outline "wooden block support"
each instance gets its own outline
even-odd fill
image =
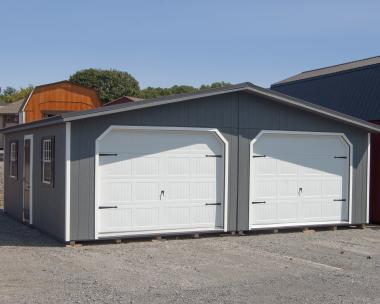
[[[74,247],[76,244],[76,242],[74,241],[70,241],[69,244],[70,246]]]
[[[157,241],[161,241],[162,240],[162,236],[161,235],[157,235],[159,236],[155,236],[157,237],[155,238]]]
[[[316,231],[312,229],[311,229],[308,227],[304,227],[302,231],[304,232],[302,233],[312,233]]]
[[[273,233],[275,234],[278,233],[279,230],[277,229],[273,229]]]
[[[235,236],[236,234],[235,230],[234,232],[233,230],[231,233],[232,236]]]
[[[366,224],[359,224],[358,227],[360,229],[362,229],[366,228]]]
[[[245,235],[244,231],[240,230],[238,233],[239,236],[245,236]]]
[[[337,226],[332,226],[330,228],[332,231],[336,231],[337,230]]]
[[[122,243],[122,240],[120,239],[115,239],[115,243],[118,244]]]
[[[199,234],[200,233],[196,233],[192,236],[196,239],[198,239],[200,237]]]

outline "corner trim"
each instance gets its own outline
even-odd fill
[[[71,237],[70,236],[70,201],[71,181],[70,177],[71,171],[71,123],[67,122],[65,126],[66,127],[65,144],[65,241],[70,241]]]
[[[30,181],[29,200],[29,224],[32,225],[33,223],[33,162],[34,164],[33,157],[33,151],[34,147],[33,140],[33,134],[29,134],[24,136],[23,143],[23,151],[25,152],[25,141],[29,138],[31,143],[30,148],[30,174],[29,172],[30,177]],[[21,183],[22,183],[22,205],[24,210],[25,196],[24,198],[25,193],[24,189],[25,185],[24,182],[24,178],[25,170],[24,172],[25,164],[25,154],[24,152],[23,155],[23,171]],[[24,220],[24,212],[23,210],[22,214],[23,222]]]
[[[366,217],[366,221],[367,225],[369,223],[370,211],[370,180],[371,162],[371,133],[368,133],[368,137],[367,154],[367,200]]]

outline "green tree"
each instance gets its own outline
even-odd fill
[[[174,85],[174,86],[167,88],[156,87],[156,88],[152,87],[148,87],[140,91],[139,96],[141,98],[148,99],[152,98],[156,98],[166,96],[177,94],[190,93],[196,92],[198,89],[191,86],[181,85]]]
[[[91,68],[87,69],[81,70],[70,76],[69,80],[75,83],[88,87],[96,89],[98,93],[101,100],[105,103],[116,99],[126,95],[129,96],[138,96],[140,90],[138,81],[131,75],[129,73],[112,69],[108,70],[96,69]]]
[[[9,103],[17,101],[24,98],[28,95],[30,94],[33,89],[33,87],[34,86],[30,85],[27,87],[18,89],[18,90],[12,87],[6,87],[0,94],[0,101],[6,102]]]
[[[199,89],[201,90],[208,89],[220,88],[226,86],[231,85],[231,83],[226,82],[222,81],[220,82],[215,82],[210,85],[206,84],[201,85]]]
[[[177,94],[190,93],[194,93],[201,90],[208,89],[219,88],[225,86],[230,85],[230,83],[224,82],[215,82],[210,85],[206,84],[202,85],[198,88],[192,87],[193,86],[181,85],[175,85],[171,87],[167,88],[156,87],[156,88],[152,87],[148,87],[140,91],[139,96],[141,98],[148,99],[152,98],[156,98],[166,96]]]

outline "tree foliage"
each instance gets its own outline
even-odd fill
[[[208,89],[219,88],[230,84],[226,82],[215,82],[210,85],[205,84],[200,86],[199,88],[194,87],[185,85],[175,85],[171,87],[167,88],[156,87],[156,88],[152,87],[148,87],[140,91],[138,98],[139,97],[145,99],[155,98],[172,95],[176,94],[189,93],[194,93],[198,91]]]
[[[95,69],[91,68],[89,69],[81,70],[70,76],[69,80],[73,82],[87,87],[96,89],[98,93],[101,100],[105,103],[116,99],[122,96],[138,96],[140,90],[138,81],[132,76],[126,72],[115,70],[109,70]]]
[[[177,94],[192,93],[207,89],[219,88],[231,84],[226,82],[215,82],[211,84],[204,84],[197,88],[189,85],[175,85],[168,88],[154,87],[150,87],[140,90],[138,81],[133,76],[126,72],[110,69],[112,70],[106,70],[90,68],[88,69],[80,70],[70,76],[69,81],[97,90],[99,96],[104,103],[114,100],[123,96],[128,96],[139,97],[145,99],[155,98]],[[33,90],[33,86],[30,86],[16,90],[16,88],[8,87],[0,93],[0,101],[11,102],[22,99],[26,96]]]
[[[0,93],[0,101],[11,103],[19,100],[24,98],[28,95],[30,94],[33,89],[33,86],[31,85],[27,86],[29,87],[19,88],[21,89],[16,89],[12,87],[7,87],[1,92]]]

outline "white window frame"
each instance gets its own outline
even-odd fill
[[[13,178],[17,179],[18,177],[17,171],[18,169],[18,159],[17,142],[11,142],[10,145],[10,163],[9,174],[11,178]],[[14,163],[16,166],[16,175],[12,175],[13,170],[12,170]]]
[[[42,140],[42,182],[45,184],[52,184],[53,176],[54,172],[53,171],[53,163],[52,165],[53,159],[53,142],[52,138],[47,138]],[[50,164],[50,180],[45,180],[45,164]],[[47,143],[50,142],[50,151],[46,150],[45,142],[46,143]],[[48,155],[47,152],[51,152],[50,153],[49,157],[45,157]]]

